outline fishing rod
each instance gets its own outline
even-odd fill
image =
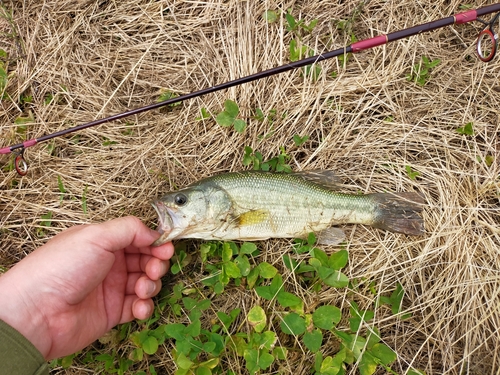
[[[480,8],[468,10],[451,16],[387,34],[383,34],[353,43],[348,46],[273,68],[227,82],[163,101],[107,117],[49,134],[0,149],[0,155],[14,153],[15,157],[14,164],[17,173],[23,176],[27,174],[28,165],[24,157],[25,149],[45,141],[81,130],[165,106],[218,91],[292,70],[345,54],[355,53],[425,32],[451,25],[468,23],[476,20],[486,25],[478,36],[476,44],[476,53],[481,61],[488,62],[495,57],[499,37],[497,32],[494,28],[496,23],[499,23],[500,11],[500,2]],[[498,12],[489,23],[478,17],[490,14]]]

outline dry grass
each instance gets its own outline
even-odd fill
[[[365,192],[390,191],[422,191],[428,203],[425,215],[427,234],[422,238],[411,238],[360,226],[347,226],[350,256],[349,277],[364,277],[376,282],[381,294],[389,292],[399,281],[408,293],[404,305],[414,316],[405,322],[381,310],[374,319],[386,343],[398,353],[397,371],[403,372],[410,364],[431,374],[498,374],[500,366],[500,83],[500,57],[486,65],[472,55],[479,24],[467,24],[426,33],[352,56],[345,69],[335,60],[322,63],[323,74],[315,84],[295,71],[188,101],[170,111],[158,110],[91,129],[29,149],[26,153],[31,165],[28,176],[19,178],[14,171],[0,170],[0,264],[8,267],[63,229],[79,223],[97,222],[132,213],[153,226],[156,219],[149,202],[160,194],[217,172],[240,170],[244,146],[248,145],[272,158],[282,145],[288,151],[293,169],[334,169],[351,189]],[[293,13],[307,20],[320,19],[317,28],[302,40],[318,52],[343,46],[348,38],[331,20],[349,18],[359,1],[222,1],[90,1],[46,0],[42,1],[4,1],[0,10],[0,45],[9,52],[11,76],[7,90],[12,99],[0,102],[0,135],[3,146],[21,141],[13,120],[31,113],[35,120],[27,126],[28,139],[154,102],[162,89],[186,93],[286,63],[290,36],[282,23],[268,24],[260,18],[265,9],[294,8]],[[371,0],[352,27],[359,40],[454,14],[462,2]],[[243,135],[217,125],[213,120],[195,121],[202,106],[216,114],[228,98],[237,101],[250,125]],[[424,88],[406,80],[405,76],[423,55],[442,60]],[[239,307],[247,311],[258,296],[236,288],[215,303],[223,309]],[[317,296],[293,283],[293,275],[287,275],[289,284],[309,303],[332,302],[340,306],[347,296],[325,289]],[[281,256],[290,249],[289,241],[267,241],[261,244],[264,259],[282,269]],[[297,353],[278,372],[309,374],[308,355]],[[256,107],[278,112],[271,137],[262,140],[257,136],[271,132],[270,125],[249,118]],[[168,349],[154,360],[165,373],[171,373],[173,366]],[[53,226],[40,238],[41,216],[53,211]],[[475,136],[458,135],[456,128],[473,121]],[[309,135],[311,139],[304,147],[296,148],[292,140],[294,134]],[[60,175],[71,198],[61,201],[56,177]],[[228,357],[227,369],[244,374],[243,365]],[[406,164],[422,174],[417,180],[408,179]],[[81,197],[87,185],[88,214],[82,212]],[[33,103],[19,105],[20,95],[33,95]],[[368,305],[372,300],[360,293],[360,303]],[[12,23],[6,21],[5,10],[13,11]],[[43,103],[48,94],[55,96],[50,106]],[[478,162],[491,154],[494,164]],[[104,137],[117,143],[104,147]],[[0,159],[1,167],[9,163],[8,156]],[[327,74],[337,70],[336,80]],[[473,6],[487,5],[482,0]]]

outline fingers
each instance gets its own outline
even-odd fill
[[[128,275],[120,323],[128,322],[134,319],[146,319],[152,314],[154,307],[152,297],[156,296],[161,290],[161,283],[160,279],[168,272],[169,266],[169,260],[172,256],[174,251],[172,244],[170,243],[152,249],[151,254],[125,253],[125,260]]]
[[[135,291],[136,285],[140,277],[144,275],[143,273],[132,273],[128,275],[128,276],[125,293],[126,296],[135,294]]]
[[[132,306],[132,313],[135,318],[141,320],[149,318],[152,315],[154,307],[153,301],[151,299],[143,300],[140,299],[135,301],[135,302]]]
[[[157,280],[164,276],[168,272],[169,266],[169,261],[156,258],[152,256],[147,255],[131,254],[126,255],[126,265],[128,273],[144,272],[147,276],[153,280]]]
[[[130,295],[125,297],[121,318],[119,324],[128,322],[134,319],[138,319],[141,320],[149,318],[152,314],[154,310],[154,305],[152,299],[141,299],[134,295]]]
[[[145,272],[148,277],[153,280],[157,280],[164,276],[167,272],[169,268],[169,261],[167,260],[164,261],[156,258],[151,258],[146,265]]]
[[[120,323],[124,323],[136,319],[146,319],[151,316],[154,308],[152,297],[156,296],[161,291],[161,280],[151,280],[146,275],[138,273],[134,273],[129,275],[126,288],[126,295],[124,300]]]
[[[146,267],[148,263],[153,257],[149,255],[141,254],[126,254],[125,257],[126,265],[128,273],[133,272],[144,272],[146,271]]]
[[[154,304],[151,298],[155,296],[160,292],[162,284],[160,280],[152,280],[147,277],[148,276],[137,274],[131,274],[127,283],[127,289],[125,298],[123,302],[123,308],[120,323],[128,322],[134,319],[145,319],[152,315]]]
[[[173,243],[169,242],[164,244],[157,247],[153,247],[151,250],[151,255],[160,259],[167,260],[171,258],[173,256],[174,252],[174,248]]]
[[[134,291],[137,296],[142,299],[146,299],[151,298],[155,296],[160,292],[162,284],[160,280],[151,280],[145,276],[141,276],[137,281],[135,285]]]
[[[160,280],[152,280],[143,274],[135,273],[130,275],[127,281],[125,296],[134,295],[142,299],[146,299],[151,298],[155,296],[160,292],[162,284]]]

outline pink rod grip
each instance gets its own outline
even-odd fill
[[[387,35],[379,35],[379,36],[353,43],[351,46],[353,52],[358,52],[367,49],[385,44],[388,42]]]
[[[17,146],[16,148],[27,148],[35,145],[38,143],[37,139],[32,139],[30,140],[25,141],[21,144],[24,145],[21,147],[21,145],[15,145]],[[8,147],[5,147],[0,149],[0,155],[3,154],[8,154],[14,151],[10,148],[14,147],[12,146]]]
[[[31,139],[33,140],[30,140],[23,142],[23,144],[25,148],[33,146],[37,144],[37,140],[35,139]]]
[[[475,10],[471,10],[457,14],[454,16],[455,20],[455,24],[460,24],[467,23],[473,21],[477,19],[477,11]]]

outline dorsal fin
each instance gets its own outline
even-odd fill
[[[312,182],[325,188],[331,190],[340,190],[341,181],[332,170],[311,170],[309,171],[294,172],[293,174],[306,180]]]

